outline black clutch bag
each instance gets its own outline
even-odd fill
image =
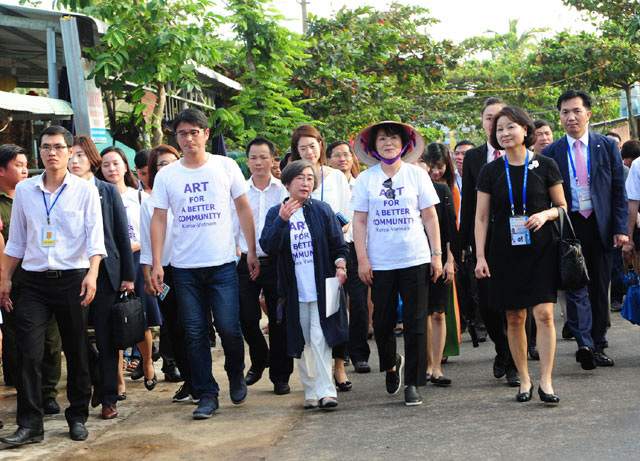
[[[576,238],[575,233],[570,220],[563,208],[557,207],[559,214],[556,227],[558,238],[557,245],[558,249],[559,279],[558,289],[568,291],[575,291],[584,288],[589,282],[589,277],[580,241]],[[567,237],[565,237],[565,228],[567,231]]]
[[[114,304],[111,314],[111,327],[113,344],[117,349],[121,350],[134,345],[144,340],[146,327],[144,313],[140,298],[133,293],[128,294],[122,293],[117,303]]]

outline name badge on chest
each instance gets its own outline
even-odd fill
[[[577,186],[577,190],[579,207],[579,211],[584,211],[593,209],[592,201],[590,193],[589,184],[584,186]]]
[[[530,238],[530,231],[525,227],[528,217],[519,215],[509,217],[510,232],[511,238],[511,242],[512,246],[528,245],[531,243]]]
[[[42,236],[41,247],[55,247],[56,239],[56,230],[54,226],[50,225],[46,225],[42,227]]]

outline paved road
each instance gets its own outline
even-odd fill
[[[124,459],[212,459],[281,460],[318,459],[326,460],[431,459],[518,459],[527,460],[546,459],[581,460],[638,459],[640,416],[640,330],[615,314],[609,336],[609,353],[616,362],[616,367],[583,371],[574,359],[575,342],[559,340],[554,371],[554,387],[561,400],[559,407],[545,407],[535,395],[531,402],[517,403],[514,399],[516,389],[507,387],[503,380],[496,380],[491,373],[493,354],[489,342],[472,349],[469,337],[464,334],[460,357],[451,358],[443,370],[453,381],[451,388],[438,388],[431,385],[421,388],[425,403],[417,407],[405,407],[401,394],[389,397],[384,390],[384,373],[349,374],[355,390],[339,395],[340,405],[336,412],[304,411],[299,408],[304,398],[296,372],[291,381],[294,392],[286,396],[275,396],[266,378],[251,387],[247,403],[236,407],[229,402],[226,379],[222,384],[220,413],[205,422],[190,419],[194,405],[169,402],[177,385],[161,381],[153,392],[147,392],[140,381],[128,383],[128,399],[119,406],[120,418],[104,422],[94,409],[87,424],[91,434],[87,442],[70,442],[63,414],[45,418],[45,443],[0,452],[1,460],[60,459],[119,460]],[[0,417],[5,423],[4,435],[15,430],[15,396],[11,389],[0,387]],[[214,352],[214,373],[223,378],[221,351],[217,348]],[[538,383],[538,362],[530,362],[532,379]],[[377,364],[375,345],[372,341],[372,365]],[[561,328],[561,319],[557,318],[556,326]]]

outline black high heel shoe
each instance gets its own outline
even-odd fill
[[[348,380],[344,382],[339,383],[334,374],[334,381],[338,391],[343,392],[350,391],[352,388],[352,383]]]
[[[156,387],[157,381],[157,377],[155,373],[154,372],[154,377],[150,380],[148,380],[145,378],[144,384],[147,390],[151,391],[152,390]]]
[[[533,383],[531,383],[529,391],[521,392],[517,393],[516,396],[516,400],[519,402],[526,402],[531,400],[532,399],[533,389]]]
[[[554,394],[548,394],[542,391],[541,387],[539,385],[538,389],[538,393],[540,398],[544,403],[553,404],[558,404],[560,399],[559,398],[559,397]]]

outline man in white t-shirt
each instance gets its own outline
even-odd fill
[[[193,414],[193,419],[207,419],[218,409],[218,386],[211,372],[212,360],[208,335],[209,309],[213,312],[214,324],[221,338],[225,354],[225,367],[229,380],[231,401],[238,405],[246,400],[247,390],[244,375],[244,343],[240,325],[238,295],[238,281],[235,264],[236,257],[231,204],[233,200],[241,227],[248,245],[247,262],[251,278],[257,278],[260,269],[256,254],[255,233],[252,213],[246,194],[248,187],[239,167],[231,158],[208,154],[205,149],[209,133],[207,118],[200,110],[186,109],[177,116],[173,124],[179,145],[185,155],[181,160],[165,167],[155,177],[152,197],[154,212],[151,222],[151,240],[153,257],[152,280],[157,291],[163,292],[162,252],[167,226],[167,210],[171,210],[173,217],[171,228],[173,242],[171,262],[188,356],[192,372],[193,389],[201,401]]]

